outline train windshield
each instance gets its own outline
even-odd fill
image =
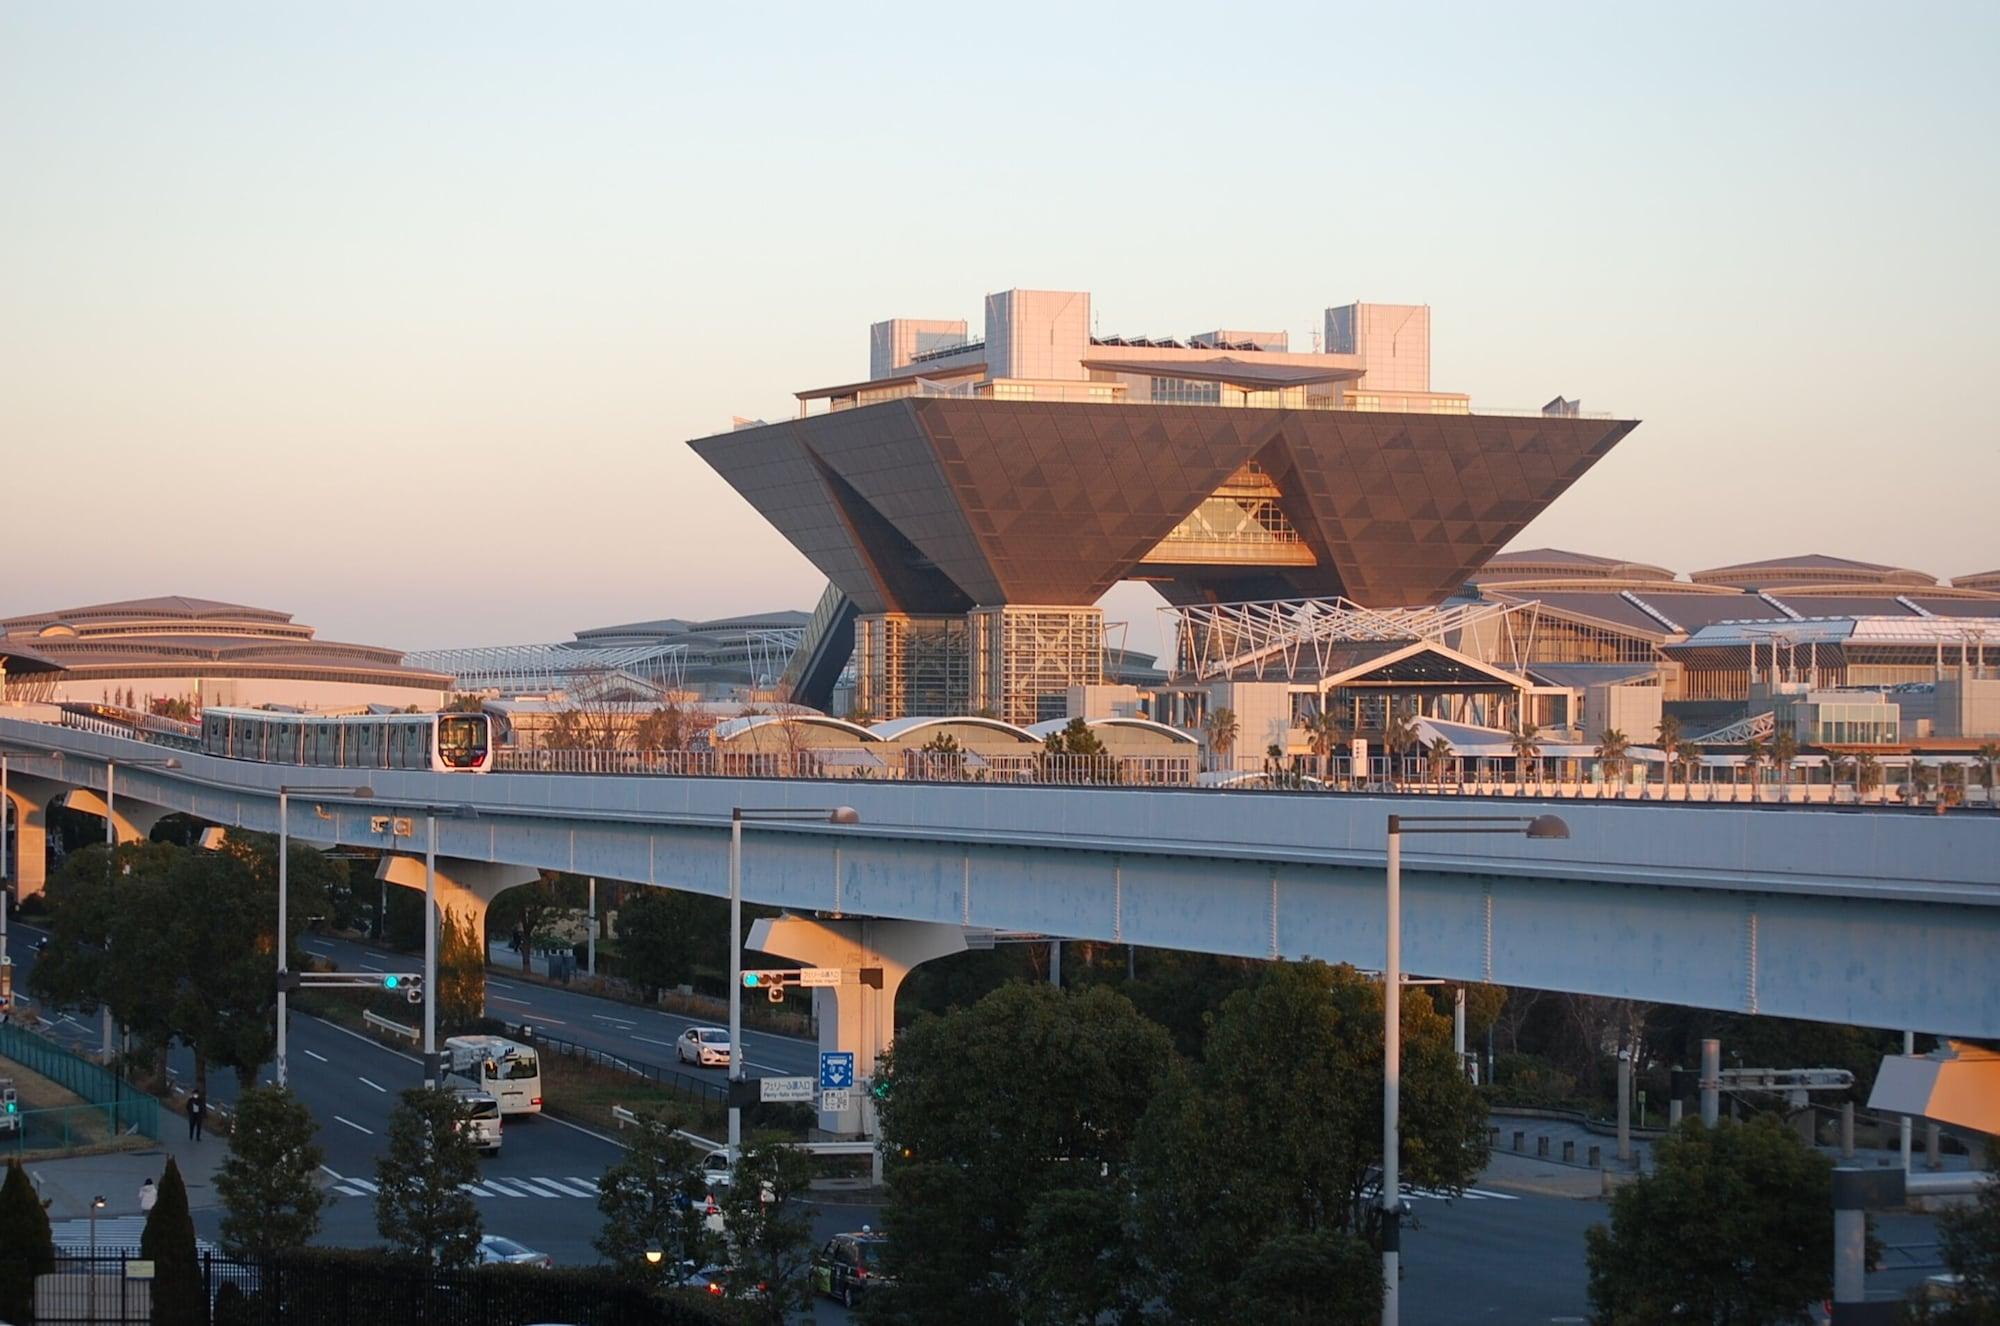
[[[488,753],[488,721],[484,715],[441,715],[439,719],[438,742],[440,757],[447,766],[460,768],[476,766],[483,763]]]

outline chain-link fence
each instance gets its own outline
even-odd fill
[[[116,1135],[130,1133],[157,1140],[159,1133],[159,1104],[157,1099],[137,1089],[117,1074],[68,1051],[52,1041],[12,1024],[0,1025],[0,1060],[9,1060],[71,1092],[87,1103],[86,1112],[97,1115],[99,1134]],[[59,1127],[67,1133],[80,1131],[81,1117],[47,1122],[44,1127]],[[24,1137],[0,1137],[0,1144],[23,1149],[37,1145]],[[43,1114],[78,1114],[75,1108],[34,1111]],[[0,1066],[0,1076],[6,1075],[4,1066]]]

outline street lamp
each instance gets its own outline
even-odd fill
[[[1384,1326],[1399,1326],[1400,1147],[1399,1122],[1401,1063],[1401,839],[1406,834],[1508,834],[1537,839],[1568,839],[1569,827],[1559,816],[1407,816],[1391,814],[1387,817],[1386,928],[1384,979],[1384,1149],[1381,1180],[1382,1262],[1385,1290],[1381,1320]]]
[[[115,770],[121,762],[127,766],[176,770],[182,766],[177,757],[120,760],[106,758],[106,786],[105,791],[107,863],[107,888],[115,882],[115,860],[117,841],[115,804]],[[113,1050],[113,1020],[112,1011],[108,1003],[101,1003],[102,1025],[102,1056],[107,1066],[111,1062]]]
[[[97,1262],[97,1221],[99,1214],[106,1206],[106,1198],[98,1194],[91,1201],[89,1213],[89,1239],[90,1251],[88,1300],[90,1320],[97,1321],[96,1302],[98,1271]]]
[[[436,1049],[436,1007],[438,920],[436,906],[437,819],[441,816],[448,818],[475,818],[476,812],[471,805],[427,805],[421,808],[426,816],[427,834],[425,861],[425,948],[422,985],[424,1016],[422,1049],[425,1087],[437,1087],[442,1079],[441,1066]]]
[[[275,1081],[280,1089],[288,1086],[288,997],[285,979],[288,973],[289,948],[288,933],[288,853],[289,797],[292,793],[350,797],[364,799],[372,797],[372,788],[367,786],[335,787],[281,785],[277,788],[279,825],[277,851],[278,916],[276,938],[278,979],[276,1013]]]
[[[729,1040],[730,1050],[728,1077],[732,1084],[741,1080],[744,1055],[741,1039],[742,949],[741,912],[741,875],[742,833],[744,821],[815,821],[841,825],[859,824],[860,814],[850,806],[829,808],[734,808],[732,812],[728,883],[730,904]],[[732,1086],[728,1116],[727,1150],[732,1171],[739,1155],[741,1146],[741,1112]]]

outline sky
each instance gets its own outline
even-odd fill
[[[171,592],[281,608],[330,637],[412,648],[561,639],[595,624],[812,605],[824,580],[684,445],[741,417],[789,418],[794,390],[866,376],[868,323],[893,316],[980,319],[984,294],[1013,287],[1089,290],[1104,333],[1179,335],[1215,327],[1287,328],[1303,344],[1327,306],[1359,300],[1432,306],[1434,386],[1490,407],[1530,407],[1560,393],[1644,423],[1513,543],[1599,552],[1684,569],[1818,551],[1956,575],[2000,567],[2000,433],[1995,416],[2000,7],[1989,3],[1862,4],[876,5],[49,3],[0,3],[0,614]],[[1106,600],[1137,646],[1157,639],[1151,591],[1131,586]]]

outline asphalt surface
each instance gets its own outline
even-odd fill
[[[1496,1158],[1495,1165],[1469,1193],[1451,1200],[1413,1191],[1412,1222],[1403,1239],[1403,1318],[1412,1323],[1476,1322],[1528,1326],[1584,1322],[1588,1314],[1584,1230],[1608,1218],[1608,1206],[1594,1197],[1554,1195],[1526,1177],[1521,1158]],[[421,1080],[416,1057],[310,1016],[294,1015],[291,1030],[291,1082],[320,1122],[330,1196],[320,1242],[363,1247],[377,1242],[371,1193],[375,1161],[382,1152],[394,1093]],[[486,1230],[550,1253],[559,1264],[595,1263],[595,1181],[622,1151],[615,1139],[545,1116],[507,1122],[501,1155],[483,1161],[475,1194]],[[529,1023],[580,1044],[722,1082],[725,1070],[676,1064],[673,1039],[698,1020],[488,973],[488,1006],[491,1016]],[[746,1066],[753,1074],[807,1075],[817,1071],[816,1043],[755,1031],[745,1036]],[[306,948],[348,970],[404,970],[410,959],[361,944],[310,934]],[[1901,1260],[1921,1262],[1936,1237],[1927,1217],[1895,1215],[1878,1218],[1878,1232],[1885,1242],[1918,1249]],[[877,1208],[823,1202],[815,1205],[815,1239],[881,1222]],[[84,1050],[95,1049],[100,1037],[95,1019],[58,1017],[54,1033]],[[13,948],[19,991],[26,988],[39,930],[16,923]],[[1920,1264],[1871,1275],[1871,1290],[1909,1286],[1929,1272]],[[213,1071],[210,1097],[226,1107],[237,1091],[233,1072]],[[198,1232],[215,1238],[220,1212],[210,1207],[196,1213]],[[169,1065],[183,1082],[192,1078],[191,1058],[177,1049]],[[835,1304],[823,1303],[814,1320],[843,1323],[849,1316]]]

